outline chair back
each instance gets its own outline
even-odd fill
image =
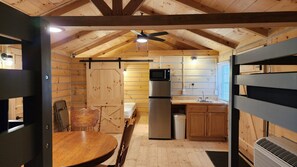
[[[95,108],[84,108],[79,110],[73,111],[71,113],[71,118],[72,126],[72,130],[79,130],[90,131],[94,131],[94,127],[95,127],[99,119],[99,110]]]
[[[65,100],[59,100],[54,103],[54,117],[57,123],[58,127],[58,131],[69,131],[70,129],[69,115],[67,107],[66,102]]]
[[[130,119],[130,120],[125,122],[125,125],[123,133],[119,150],[116,162],[115,167],[122,167],[124,164],[128,150],[130,142],[135,125],[135,119]]]

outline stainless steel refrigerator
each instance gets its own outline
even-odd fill
[[[171,82],[169,81],[149,81],[149,139],[171,139],[171,87]]]

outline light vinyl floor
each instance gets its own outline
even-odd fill
[[[126,159],[124,167],[213,167],[212,163],[208,157],[205,151],[208,150],[227,151],[228,147],[227,142],[205,142],[182,140],[148,140],[148,124],[138,123],[135,127]],[[112,158],[111,158],[103,164],[114,164],[117,153],[117,149]],[[121,135],[115,135],[120,144]]]

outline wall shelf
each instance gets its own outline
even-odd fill
[[[239,134],[239,115],[240,111],[251,114],[282,127],[297,132],[297,103],[296,105],[297,97],[297,72],[273,73],[256,74],[246,75],[240,75],[240,65],[297,65],[297,37],[289,40],[254,50],[237,56],[233,55],[231,59],[230,101],[229,124],[230,129],[229,138],[229,167],[238,166]],[[247,95],[240,95],[239,89],[241,84],[247,87]]]

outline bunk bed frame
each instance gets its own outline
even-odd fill
[[[297,72],[277,73],[270,73],[246,75],[240,75],[240,65],[297,65],[297,37],[284,42],[278,43],[245,53],[237,56],[233,55],[231,58],[230,97],[229,125],[230,129],[229,134],[229,167],[233,167],[238,166],[239,132],[239,121],[240,111],[252,114],[267,121],[288,129],[297,132]],[[247,95],[240,95],[239,90],[240,85],[247,85]]]
[[[0,2],[0,19],[2,23],[0,27],[0,44],[21,44],[22,48],[22,70],[10,70],[0,69],[0,149],[0,166],[18,166],[25,165],[25,167],[48,167],[52,166],[52,123],[51,90],[51,60],[50,35],[47,29],[48,23],[39,17],[31,17]],[[9,103],[9,98],[23,97],[23,112],[24,116],[23,123],[17,127],[10,128],[8,117]]]

